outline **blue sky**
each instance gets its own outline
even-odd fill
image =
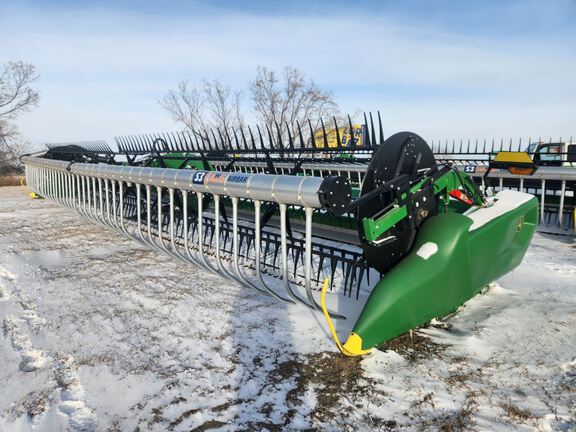
[[[454,138],[565,136],[576,135],[576,1],[501,1],[463,2],[414,0],[399,2],[373,1],[344,2],[300,1],[122,1],[0,1],[0,61],[23,60],[37,65],[40,75],[41,106],[18,121],[24,135],[33,142],[95,139],[130,133],[178,129],[157,101],[182,78],[198,83],[202,78],[218,78],[239,88],[246,86],[258,65],[279,69],[286,64],[295,65],[325,89],[333,90],[343,112],[380,109],[388,135],[399,130],[413,130],[427,139]]]

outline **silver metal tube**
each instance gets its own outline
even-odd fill
[[[239,262],[238,231],[238,198],[232,196],[232,206],[233,212],[232,216],[233,224],[233,234],[232,232],[233,241],[232,249],[233,255],[233,264],[236,274],[241,281],[246,285],[264,294],[269,295],[269,290],[264,289],[248,280],[248,279],[242,272],[240,268]]]
[[[565,194],[566,182],[565,180],[562,180],[561,185],[560,197],[559,210],[559,216],[558,214],[559,222],[559,226],[563,228],[563,211]]]
[[[315,307],[303,298],[298,295],[292,288],[288,274],[288,254],[287,250],[286,225],[286,213],[287,207],[284,203],[279,205],[280,213],[280,225],[281,247],[281,251],[282,263],[281,270],[284,288],[288,294],[293,300],[301,303],[310,308],[314,309]]]
[[[545,195],[545,188],[546,180],[542,179],[541,182],[541,194],[540,213],[540,222],[541,224],[545,224],[544,217]]]
[[[203,211],[203,200],[204,194],[200,192],[196,192],[197,200],[198,226],[198,250],[200,255],[200,259],[203,264],[208,268],[217,274],[218,272],[217,268],[212,266],[209,262],[207,258],[204,254],[204,234]],[[219,224],[216,222],[217,226]]]
[[[182,257],[187,261],[213,272],[216,273],[214,269],[201,260],[199,260],[195,257],[191,253],[189,241],[188,212],[188,191],[182,191],[183,221],[183,238],[185,255]]]
[[[281,296],[268,286],[263,279],[261,265],[261,252],[260,248],[261,244],[261,223],[260,219],[261,211],[261,201],[254,201],[255,215],[255,239],[254,243],[255,251],[255,270],[257,278],[261,288],[265,290],[273,296],[278,299],[290,303],[294,303],[293,299]]]
[[[216,248],[216,263],[218,268],[222,274],[231,278],[235,281],[239,283],[243,284],[243,281],[231,273],[223,266],[222,261],[220,246],[220,195],[214,195],[215,215],[215,226]]]
[[[306,206],[305,211],[305,283],[306,294],[309,301],[317,310],[322,310],[322,306],[316,301],[313,295],[311,285],[312,261],[312,235],[313,213],[313,209]],[[329,315],[334,318],[345,319],[345,316],[332,311],[328,311]]]

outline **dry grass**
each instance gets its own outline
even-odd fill
[[[534,414],[528,410],[522,409],[510,402],[505,402],[501,406],[505,413],[508,418],[513,421],[516,422],[524,423],[537,417]]]
[[[25,177],[18,175],[13,175],[9,176],[0,176],[0,187],[5,186],[18,186],[22,184],[21,181],[25,184],[25,180],[22,179]]]

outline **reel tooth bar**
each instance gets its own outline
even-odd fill
[[[255,130],[249,127],[224,132],[219,129],[195,130],[170,133],[155,133],[115,137],[115,141],[121,154],[133,156],[138,155],[173,153],[202,153],[217,157],[231,154],[240,155],[257,155],[268,154],[281,155],[284,159],[285,153],[294,154],[308,153],[314,155],[355,152],[370,153],[384,141],[384,136],[380,113],[377,113],[379,137],[377,140],[373,117],[370,112],[369,119],[364,113],[364,124],[353,124],[349,116],[344,126],[339,125],[334,117],[334,128],[327,128],[321,119],[315,128],[310,120],[303,126],[297,120],[291,125],[287,123],[283,125],[276,123],[271,128],[267,125],[264,133],[258,125]]]

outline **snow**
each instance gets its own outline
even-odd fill
[[[438,247],[436,243],[432,242],[427,242],[422,245],[415,254],[417,255],[425,260],[426,260],[438,252]]]
[[[473,222],[468,231],[474,231],[492,220],[520,206],[534,197],[533,195],[522,192],[510,190],[504,190],[499,192],[491,198],[490,205],[487,206],[466,214]]]
[[[195,430],[302,430],[476,430],[567,431],[576,429],[576,247],[564,237],[536,235],[521,266],[489,287],[449,317],[402,337],[406,343],[391,350],[376,350],[364,358],[347,358],[337,353],[322,315],[297,306],[283,304],[196,268],[176,262],[84,220],[46,200],[30,200],[21,188],[0,188],[0,320],[3,335],[0,344],[0,432],[11,431]],[[335,321],[342,340],[354,320]]]

